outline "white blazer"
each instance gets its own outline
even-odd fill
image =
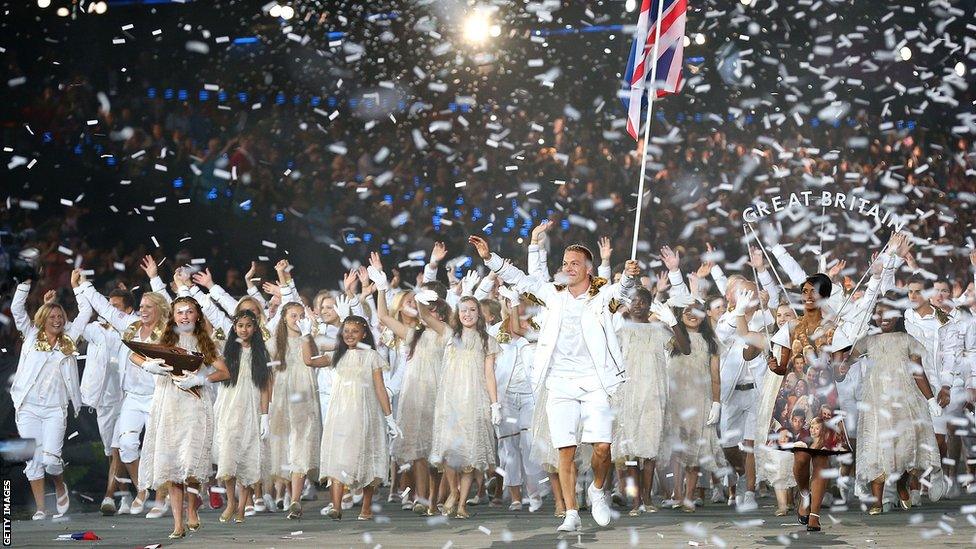
[[[593,296],[588,298],[581,319],[584,342],[601,383],[608,395],[612,395],[624,379],[625,370],[619,345],[614,330],[612,315],[609,306],[612,300],[625,301],[635,283],[633,278],[624,275],[618,284],[606,284],[595,291]],[[544,302],[547,312],[540,328],[538,341],[536,345],[532,370],[532,385],[536,392],[542,387],[549,373],[561,322],[562,311],[568,300],[575,299],[565,288],[558,286],[539,276],[530,276],[510,264],[506,265],[500,256],[493,254],[485,263],[491,270],[496,272],[503,282],[512,286],[520,293],[531,293]]]
[[[36,382],[51,353],[60,354],[59,367],[69,400],[74,408],[76,417],[80,411],[82,403],[78,370],[75,351],[64,355],[60,347],[49,351],[41,351],[36,348],[38,337],[41,332],[33,323],[26,311],[25,305],[30,289],[30,283],[26,282],[18,285],[10,307],[17,328],[24,338],[19,360],[10,391],[15,410],[19,410],[30,390]],[[66,325],[65,336],[71,339],[72,343],[76,343],[86,324],[87,317],[91,316],[91,309],[85,300],[79,299],[79,315],[72,324]]]

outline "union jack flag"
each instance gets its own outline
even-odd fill
[[[658,97],[677,92],[682,80],[682,63],[687,7],[687,0],[642,0],[635,36],[624,77],[624,89],[621,95],[624,105],[628,112],[627,131],[636,141],[640,127],[641,111],[647,82],[651,77],[655,41],[658,41],[655,78]],[[658,40],[658,9],[662,10]],[[659,2],[663,2],[663,6],[659,6]]]

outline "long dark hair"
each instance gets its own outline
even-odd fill
[[[464,328],[459,318],[460,305],[466,302],[470,302],[474,304],[478,314],[478,318],[474,329],[478,332],[482,341],[483,351],[487,354],[488,346],[488,336],[486,320],[481,309],[480,301],[471,296],[465,296],[458,301],[457,308],[452,320],[453,336],[455,339],[460,340]]]
[[[429,305],[430,312],[439,318],[442,322],[449,322],[451,314],[450,306],[442,299],[437,299]],[[415,350],[423,334],[427,328],[424,323],[420,323],[419,327],[414,332],[409,344],[408,359],[413,358]]]
[[[364,337],[361,343],[364,343],[374,350],[376,347],[372,332],[366,319],[362,317],[354,315],[350,315],[344,320],[340,326],[335,349],[332,361],[332,366],[337,366],[342,358],[349,349],[342,336],[342,331],[344,326],[349,323],[357,323],[364,331]]]
[[[684,309],[673,307],[672,311],[678,320],[677,324],[673,328],[674,335],[672,342],[671,356],[675,356],[679,354],[688,355],[691,353],[691,349],[690,336],[686,327],[681,319],[684,313]],[[718,346],[716,341],[714,332],[706,315],[701,321],[699,325],[699,332],[705,341],[710,355],[718,354]]]
[[[278,363],[276,369],[280,371],[285,369],[287,365],[285,362],[287,354],[288,338],[288,329],[286,315],[289,309],[294,308],[305,309],[301,303],[291,302],[281,305],[280,316],[274,336],[275,340],[275,355],[274,360]]]
[[[271,378],[269,366],[270,359],[257,316],[249,310],[241,310],[232,319],[232,325],[235,329],[238,322],[245,319],[252,323],[254,327],[250,340],[251,356],[250,370],[252,380],[255,386],[260,389],[266,388]],[[231,386],[235,386],[238,380],[241,363],[242,345],[240,339],[235,333],[228,337],[224,349],[225,363],[231,376],[227,383]]]
[[[869,324],[880,329],[881,327],[876,321],[876,315],[878,307],[884,307],[887,309],[894,311],[900,311],[897,307],[890,302],[880,301],[875,305]],[[895,323],[891,333],[907,332],[905,325],[904,315],[899,315]],[[898,297],[889,293],[891,299],[892,301]],[[885,295],[886,301],[890,297]]]

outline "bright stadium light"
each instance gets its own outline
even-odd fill
[[[740,3],[743,5],[747,6],[751,5],[752,1],[753,0],[740,0]]]
[[[966,72],[966,68],[965,64],[961,61],[960,61],[955,64],[954,68],[954,72],[960,77],[964,76]]]
[[[272,17],[273,17],[277,18],[281,16],[281,6],[277,4],[275,4],[269,9],[268,14]]]
[[[50,6],[51,2],[51,0],[37,0],[37,4],[39,8],[46,8]]]
[[[633,12],[636,8],[636,0],[626,0],[625,4],[625,8],[626,12]]]
[[[294,10],[291,6],[285,5],[281,7],[281,11],[280,15],[282,19],[288,20],[292,18],[295,14]]]
[[[907,45],[901,48],[899,53],[902,60],[907,62],[912,56],[912,51]]]
[[[473,44],[479,44],[485,42],[492,30],[492,26],[489,15],[481,9],[475,9],[464,21],[462,31],[463,37],[465,41]],[[498,32],[500,33],[500,27]]]
[[[94,7],[93,8],[95,13],[99,15],[106,13],[108,7],[106,1],[99,1],[94,3]]]
[[[704,44],[706,39],[705,38],[704,34],[700,33],[697,33],[694,38],[694,40],[695,44],[699,45],[703,45]]]
[[[58,16],[63,17],[67,17],[70,13],[67,7],[60,7],[56,12]]]

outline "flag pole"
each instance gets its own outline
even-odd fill
[[[643,146],[638,189],[635,221],[631,255],[632,260],[636,259],[643,198],[643,193],[649,142],[650,129],[653,106],[657,93],[657,78],[658,56],[663,8],[664,0],[656,0],[658,5],[657,15],[655,23],[655,40],[653,48],[651,74],[652,89],[648,91],[648,104],[643,137]]]

